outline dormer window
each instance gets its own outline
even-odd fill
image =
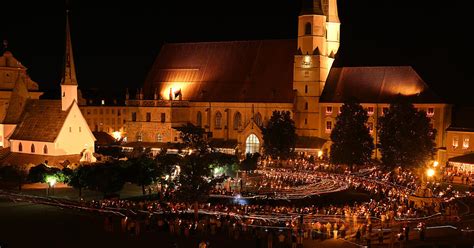
[[[434,108],[428,108],[427,111],[427,116],[429,117],[433,117],[434,115]]]
[[[368,107],[367,109],[367,113],[368,115],[372,115],[374,112],[374,108],[372,107]]]
[[[463,149],[465,149],[469,148],[469,137],[464,137],[463,142]]]
[[[457,148],[458,146],[458,138],[459,137],[455,136],[453,138],[452,144],[453,148]]]
[[[331,114],[333,113],[333,107],[331,106],[327,106],[326,109],[326,114],[330,115]]]

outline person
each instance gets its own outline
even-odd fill
[[[361,233],[360,228],[358,228],[356,233],[355,237],[357,241],[360,241],[361,237]]]

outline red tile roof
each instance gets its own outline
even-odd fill
[[[198,101],[231,102],[282,102],[289,103],[293,102],[293,90],[292,86],[293,76],[293,63],[297,45],[296,40],[256,40],[254,41],[239,41],[165,44],[162,48],[150,71],[144,86],[145,98],[152,98],[156,87],[159,93],[165,91],[163,82],[183,82],[187,84],[182,96],[183,100]],[[163,96],[166,100],[168,95]]]
[[[64,111],[61,110],[61,100],[29,100],[26,106],[19,123],[10,138],[10,139],[15,140],[42,141],[43,142],[54,142],[60,131],[70,110]]]
[[[333,67],[330,72],[319,102],[343,102],[353,97],[363,103],[390,103],[398,94],[409,97],[412,102],[417,103],[444,103],[443,99],[437,96],[410,66],[388,66],[384,67],[343,67],[337,68]]]
[[[72,164],[78,164],[82,155],[71,155],[53,156],[37,154],[33,154],[15,153],[12,152],[0,161],[0,165],[21,165],[30,164],[37,165],[42,163],[47,160],[49,165],[59,167],[67,160]]]

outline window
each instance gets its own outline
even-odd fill
[[[47,145],[44,145],[43,149],[43,153],[46,154],[48,154],[48,149]]]
[[[174,141],[177,142],[178,140],[178,138],[176,137],[174,137]]]
[[[463,142],[463,149],[465,149],[469,148],[469,137],[464,137]]]
[[[453,143],[452,141],[453,148],[457,148],[458,146],[458,137],[456,136],[453,137]]]
[[[165,123],[166,119],[166,113],[161,113],[160,118],[161,123]]]
[[[69,127],[69,131],[71,134],[72,130],[72,127]]]
[[[33,143],[31,146],[31,153],[35,153],[35,147]]]
[[[246,142],[246,148],[245,152],[246,154],[250,153],[251,154],[259,152],[260,143],[259,140],[255,134],[251,134],[247,137]]]
[[[310,24],[309,22],[305,24],[305,35],[310,35],[312,34],[312,30],[310,29],[312,29],[311,22]]]
[[[332,106],[327,106],[326,109],[326,114],[332,114],[333,110]]]
[[[135,122],[137,117],[136,112],[132,112],[132,121]]]
[[[304,109],[307,110],[308,110],[308,102],[305,102],[305,106]]]
[[[368,107],[367,110],[368,115],[372,115],[374,112],[374,108],[372,107]]]
[[[254,122],[259,126],[262,126],[263,122],[262,121],[262,117],[260,113],[257,113],[254,118]]]
[[[233,126],[235,130],[239,129],[241,126],[241,116],[240,112],[236,112],[234,116],[234,119]]]
[[[387,107],[383,107],[382,109],[382,113],[384,116],[387,112],[388,113],[389,108]]]
[[[307,125],[307,119],[306,117],[304,121],[305,125]]]
[[[305,93],[308,93],[308,85],[305,85]]]
[[[151,121],[151,114],[152,113],[148,112],[146,114],[146,121],[149,122]]]
[[[115,114],[115,110],[113,108],[111,111],[111,114]]]
[[[156,141],[158,142],[162,142],[163,140],[163,138],[161,134],[157,134],[156,137]]]
[[[142,132],[137,132],[136,137],[136,138],[138,142],[142,142],[143,138],[142,140]]]
[[[202,114],[199,110],[197,113],[196,123],[198,127],[201,127],[202,125]]]
[[[21,141],[18,146],[18,151],[21,152],[22,152],[23,149]]]
[[[373,132],[374,124],[373,122],[368,122],[368,128],[370,133],[372,133]]]
[[[78,128],[79,132],[81,132],[81,127]]]
[[[326,121],[326,131],[327,133],[331,132],[332,128],[332,121]]]
[[[121,111],[119,110],[117,110],[117,116],[121,116]]]
[[[218,111],[215,115],[215,127],[216,129],[220,129],[221,128],[222,114]]]
[[[429,117],[433,117],[434,115],[434,108],[428,108],[427,111],[427,116]]]

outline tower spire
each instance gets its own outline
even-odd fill
[[[64,73],[61,84],[64,85],[77,85],[77,80],[75,70],[73,55],[71,37],[70,33],[69,20],[69,11],[67,8],[66,13],[66,36],[65,57],[65,64]]]

